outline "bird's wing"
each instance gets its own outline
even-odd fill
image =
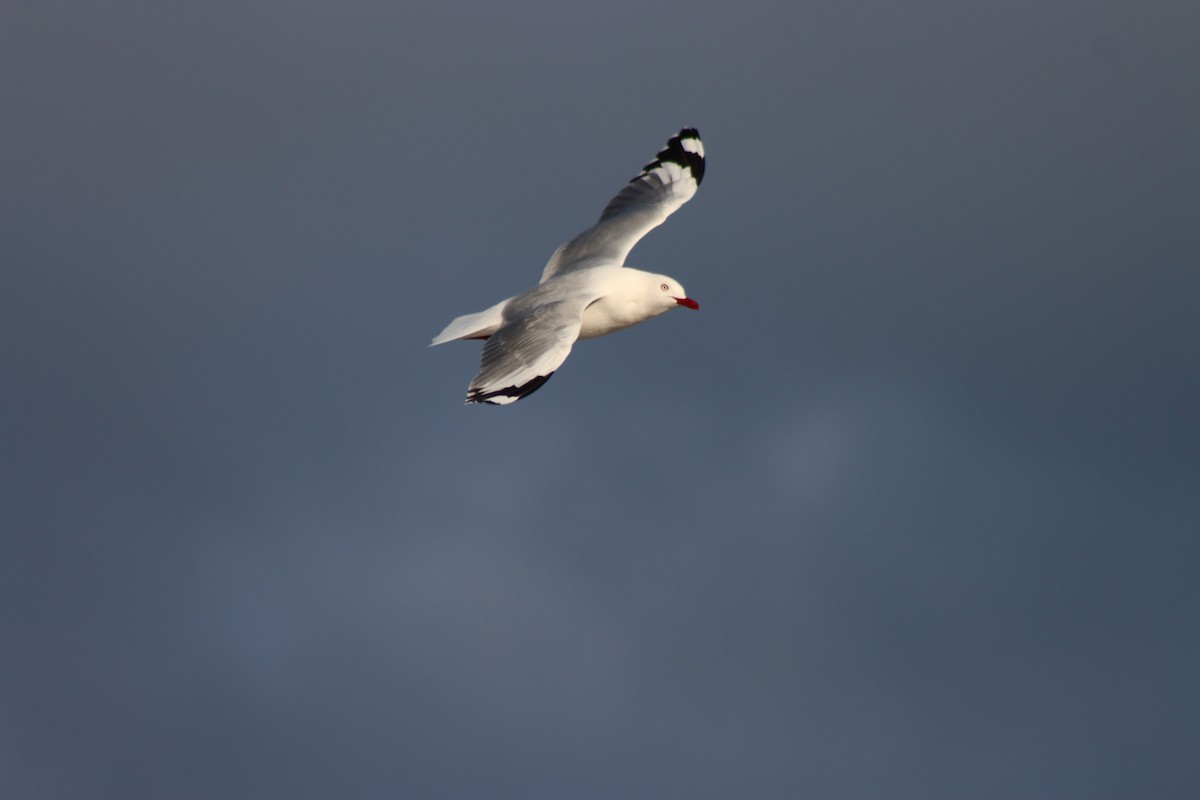
[[[694,196],[703,177],[705,165],[703,144],[696,128],[684,128],[669,140],[666,147],[608,203],[597,223],[559,247],[544,268],[541,282],[576,268],[594,265],[597,259],[620,266],[632,248],[645,234],[665,221],[669,215]]]
[[[534,305],[516,314],[487,339],[482,351],[480,370],[469,386],[466,403],[509,404],[539,389],[566,359],[579,334],[584,309],[596,296],[579,294]]]

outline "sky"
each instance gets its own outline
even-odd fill
[[[1200,586],[1195,579],[1200,513],[1200,269],[1200,5],[1121,1],[691,3],[77,2],[9,2],[0,25],[0,371],[0,795],[37,800],[128,798],[1194,798],[1200,790]],[[682,126],[698,126],[709,158],[700,193],[632,251],[631,264],[675,277],[701,305],[577,347],[550,383],[512,407],[463,406],[479,343],[426,346],[448,321],[532,287],[555,246],[593,223],[609,198]]]

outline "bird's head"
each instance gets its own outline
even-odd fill
[[[662,275],[648,275],[652,287],[651,293],[656,296],[656,304],[661,306],[663,311],[669,310],[679,305],[693,310],[699,310],[699,304],[694,300],[688,297],[684,289],[680,283],[672,278]]]

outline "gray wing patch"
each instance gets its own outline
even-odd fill
[[[705,166],[704,151],[698,132],[695,128],[685,128],[669,140],[667,146],[656,155],[655,159],[643,167],[641,174],[633,178],[625,188],[614,197],[606,207],[600,218],[601,222],[640,207],[645,210],[658,209],[664,205],[669,206],[668,215],[693,196],[703,178]]]
[[[508,404],[528,395],[542,386],[565,360],[578,336],[583,312],[591,298],[579,297],[539,305],[522,312],[507,322],[488,339],[482,350],[480,370],[469,386],[466,403]]]
[[[621,266],[630,251],[645,234],[665,221],[669,215],[694,196],[703,177],[705,167],[704,148],[696,128],[685,128],[669,140],[666,147],[608,203],[597,224],[578,235],[557,249],[544,269],[541,283],[560,273],[591,264],[598,260]]]

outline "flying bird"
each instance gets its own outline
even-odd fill
[[[567,358],[575,341],[605,335],[631,326],[681,306],[697,311],[699,306],[675,279],[625,266],[626,257],[637,242],[695,194],[705,170],[703,143],[696,128],[684,128],[607,204],[597,223],[560,246],[552,255],[537,286],[480,312],[457,317],[431,342],[431,346],[454,340],[484,339],[480,370],[468,387],[466,402],[502,405],[517,401],[540,388]]]

